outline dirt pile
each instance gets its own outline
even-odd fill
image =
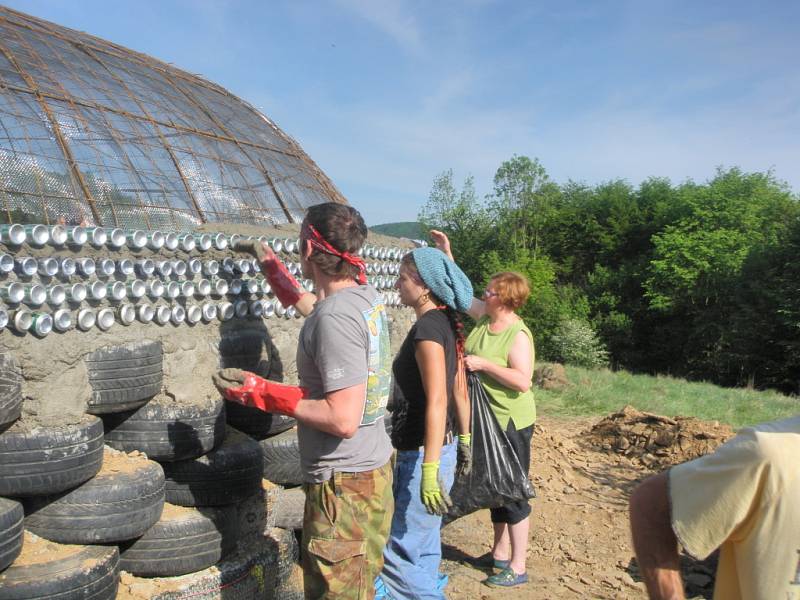
[[[564,366],[558,363],[546,364],[537,367],[534,371],[534,377],[535,385],[540,388],[546,390],[559,390],[570,385]]]
[[[621,454],[653,470],[658,470],[693,459],[711,452],[734,435],[733,429],[714,421],[709,422],[690,417],[679,417],[672,418],[639,411],[630,406],[626,406],[622,410],[603,419],[591,428],[586,438],[589,444],[600,450]]]

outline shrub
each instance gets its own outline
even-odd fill
[[[590,368],[607,366],[609,357],[607,350],[590,324],[582,319],[569,318],[561,321],[558,326],[550,341],[551,351],[555,360],[567,364]]]

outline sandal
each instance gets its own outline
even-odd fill
[[[483,583],[491,587],[511,587],[527,583],[528,581],[528,573],[516,574],[509,566],[498,573],[488,577]]]

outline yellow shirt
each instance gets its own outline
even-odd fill
[[[767,423],[744,429],[734,438],[710,455],[673,467],[669,472],[669,492],[672,509],[672,525],[680,543],[689,554],[701,560],[721,545],[714,595],[715,600],[800,600],[800,415],[786,420]]]
[[[491,407],[499,423],[504,430],[507,428],[509,420],[513,421],[516,430],[531,426],[536,421],[536,411],[532,387],[522,393],[510,389],[484,373],[480,373],[481,380],[489,396]],[[530,338],[532,352],[531,361],[533,366],[534,356],[533,337],[530,331],[521,319],[510,325],[503,330],[495,333],[489,330],[489,316],[485,316],[478,320],[477,324],[468,337],[465,344],[466,353],[482,357],[502,367],[508,367],[508,355],[516,335],[522,330]]]

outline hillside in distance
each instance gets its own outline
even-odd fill
[[[370,227],[370,231],[383,235],[413,239],[427,239],[427,232],[423,230],[421,224],[417,222],[399,222],[377,225]]]

